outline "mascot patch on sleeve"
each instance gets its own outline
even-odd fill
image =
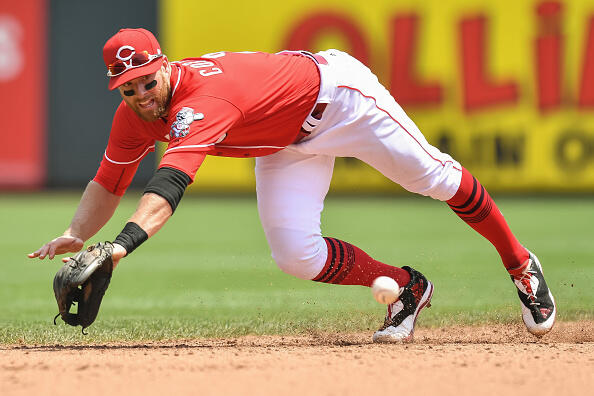
[[[183,138],[189,133],[190,125],[193,121],[200,120],[204,119],[204,113],[194,112],[194,109],[187,107],[183,107],[176,115],[176,119],[173,123],[171,127],[170,133],[170,137],[174,139],[179,138]]]

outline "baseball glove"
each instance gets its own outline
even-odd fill
[[[56,319],[59,315],[67,324],[74,326],[81,325],[83,334],[85,329],[93,323],[97,316],[102,299],[109,285],[113,269],[112,255],[114,246],[109,242],[102,242],[91,246],[70,258],[68,262],[63,265],[54,277],[53,286],[55,296],[60,313],[53,318],[56,325]],[[77,313],[71,313],[70,309],[74,302],[77,302],[78,308]]]

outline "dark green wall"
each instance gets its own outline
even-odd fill
[[[153,32],[159,39],[157,22],[158,0],[108,0],[96,1],[58,0],[49,2],[49,31],[48,54],[49,60],[48,83],[48,168],[47,187],[83,187],[93,178],[100,162],[107,142],[113,115],[121,99],[117,93],[108,91],[106,72],[102,57],[102,47],[109,37],[123,27],[143,27]],[[143,160],[132,186],[144,186],[155,169],[155,154],[152,153]]]

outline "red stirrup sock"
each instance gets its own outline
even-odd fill
[[[500,255],[506,269],[512,269],[521,266],[529,257],[529,253],[519,242],[511,231],[502,214],[486,190],[470,172],[463,168],[461,184],[455,196],[446,202],[456,214],[471,227],[492,243]]]
[[[391,266],[375,260],[360,249],[346,242],[333,238],[324,237],[328,248],[328,255],[324,268],[312,281],[345,285],[360,285],[370,287],[374,279],[380,276],[387,276],[392,278],[401,286],[408,284],[410,280],[410,276],[407,271],[397,267]]]

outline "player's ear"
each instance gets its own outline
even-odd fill
[[[171,71],[171,65],[168,60],[166,56],[163,56],[163,62],[161,67],[161,71],[166,74],[169,75],[170,75]]]

